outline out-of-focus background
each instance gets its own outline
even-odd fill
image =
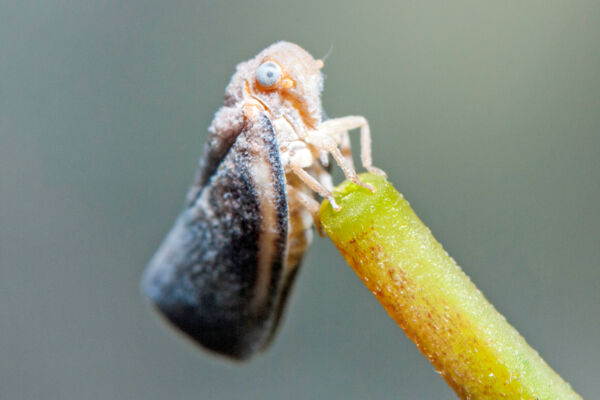
[[[334,48],[326,62],[325,107],[330,117],[363,114],[371,123],[375,160],[480,289],[541,354],[585,399],[599,396],[598,365],[600,353],[600,2],[551,0],[488,2],[261,1],[45,1],[2,1],[0,9],[0,399],[362,399],[367,398],[450,399],[456,396],[383,310],[327,239],[317,239],[307,255],[281,332],[268,352],[243,365],[232,364],[200,351],[166,327],[138,291],[139,275],[181,208],[213,114],[222,103],[224,89],[236,65],[280,38],[296,42],[319,58]]]

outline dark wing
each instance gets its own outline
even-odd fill
[[[267,344],[280,311],[281,276],[286,252],[288,228],[288,213],[284,174],[280,160],[277,140],[270,120],[264,112],[253,122],[247,124],[195,199],[183,212],[149,264],[142,283],[143,289],[163,314],[182,331],[208,349],[239,359],[247,357]]]
[[[186,206],[195,201],[199,193],[216,171],[225,156],[229,151],[238,136],[245,128],[243,113],[241,107],[230,107],[224,106],[217,111],[209,128],[209,135],[204,150],[203,156],[200,160],[199,165],[194,182],[188,192]]]

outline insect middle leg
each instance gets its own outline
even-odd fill
[[[386,176],[385,172],[378,168],[372,165],[371,136],[368,122],[363,116],[346,116],[325,121],[320,125],[318,131],[328,136],[334,137],[339,136],[340,132],[345,132],[341,136],[340,145],[345,149],[345,142],[347,138],[347,132],[360,127],[361,139],[361,159],[363,167],[369,172],[378,174],[384,176]]]
[[[311,215],[316,229],[318,233],[321,237],[325,237],[322,227],[319,216],[318,216],[320,205],[318,201],[299,190],[290,185],[287,185],[286,188],[288,195],[293,196],[297,199],[307,208]]]
[[[311,175],[307,172],[299,165],[292,163],[290,166],[292,170],[300,180],[306,184],[310,188],[321,196],[328,199],[331,205],[335,211],[340,211],[342,207],[338,205],[333,196],[333,193]]]

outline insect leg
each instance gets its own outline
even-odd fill
[[[287,185],[286,188],[289,195],[296,197],[299,201],[303,203],[304,205],[312,215],[315,227],[318,233],[321,237],[325,237],[320,220],[318,215],[320,204],[315,199],[296,189],[293,186]]]
[[[347,131],[360,128],[361,136],[361,159],[363,166],[367,171],[381,175],[386,176],[385,172],[378,168],[372,165],[371,144],[371,136],[368,122],[363,116],[347,116],[344,117],[327,120],[320,125],[318,131],[330,136],[333,136],[337,134],[341,131]]]
[[[331,191],[326,188],[312,176],[301,167],[297,165],[292,163],[291,166],[292,171],[298,176],[298,178],[313,190],[323,197],[328,199],[335,211],[340,211],[342,206],[339,206],[335,200]]]
[[[333,191],[334,189],[332,178],[329,171],[322,165],[318,163],[313,163],[312,170],[315,174],[318,181],[330,191]],[[327,154],[324,150],[323,153]]]
[[[348,131],[344,131],[341,135],[341,138],[339,146],[340,146],[340,150],[342,154],[346,160],[347,164],[353,169],[355,169],[354,164],[352,157],[351,147],[351,143]]]
[[[308,134],[306,141],[319,149],[325,150],[331,154],[343,171],[347,179],[358,185],[363,187],[373,192],[376,190],[371,185],[361,182],[357,174],[351,164],[350,166],[338,147],[336,142],[332,136],[328,136],[319,131]]]

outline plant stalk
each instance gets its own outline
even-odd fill
[[[320,208],[320,218],[325,231],[347,261],[386,310],[462,399],[582,399],[528,344],[524,339],[487,300],[437,241],[404,199],[385,178],[372,174],[362,174],[359,179],[376,187],[375,194],[352,183],[344,182],[335,190],[335,199],[343,208],[336,213],[326,200]]]

